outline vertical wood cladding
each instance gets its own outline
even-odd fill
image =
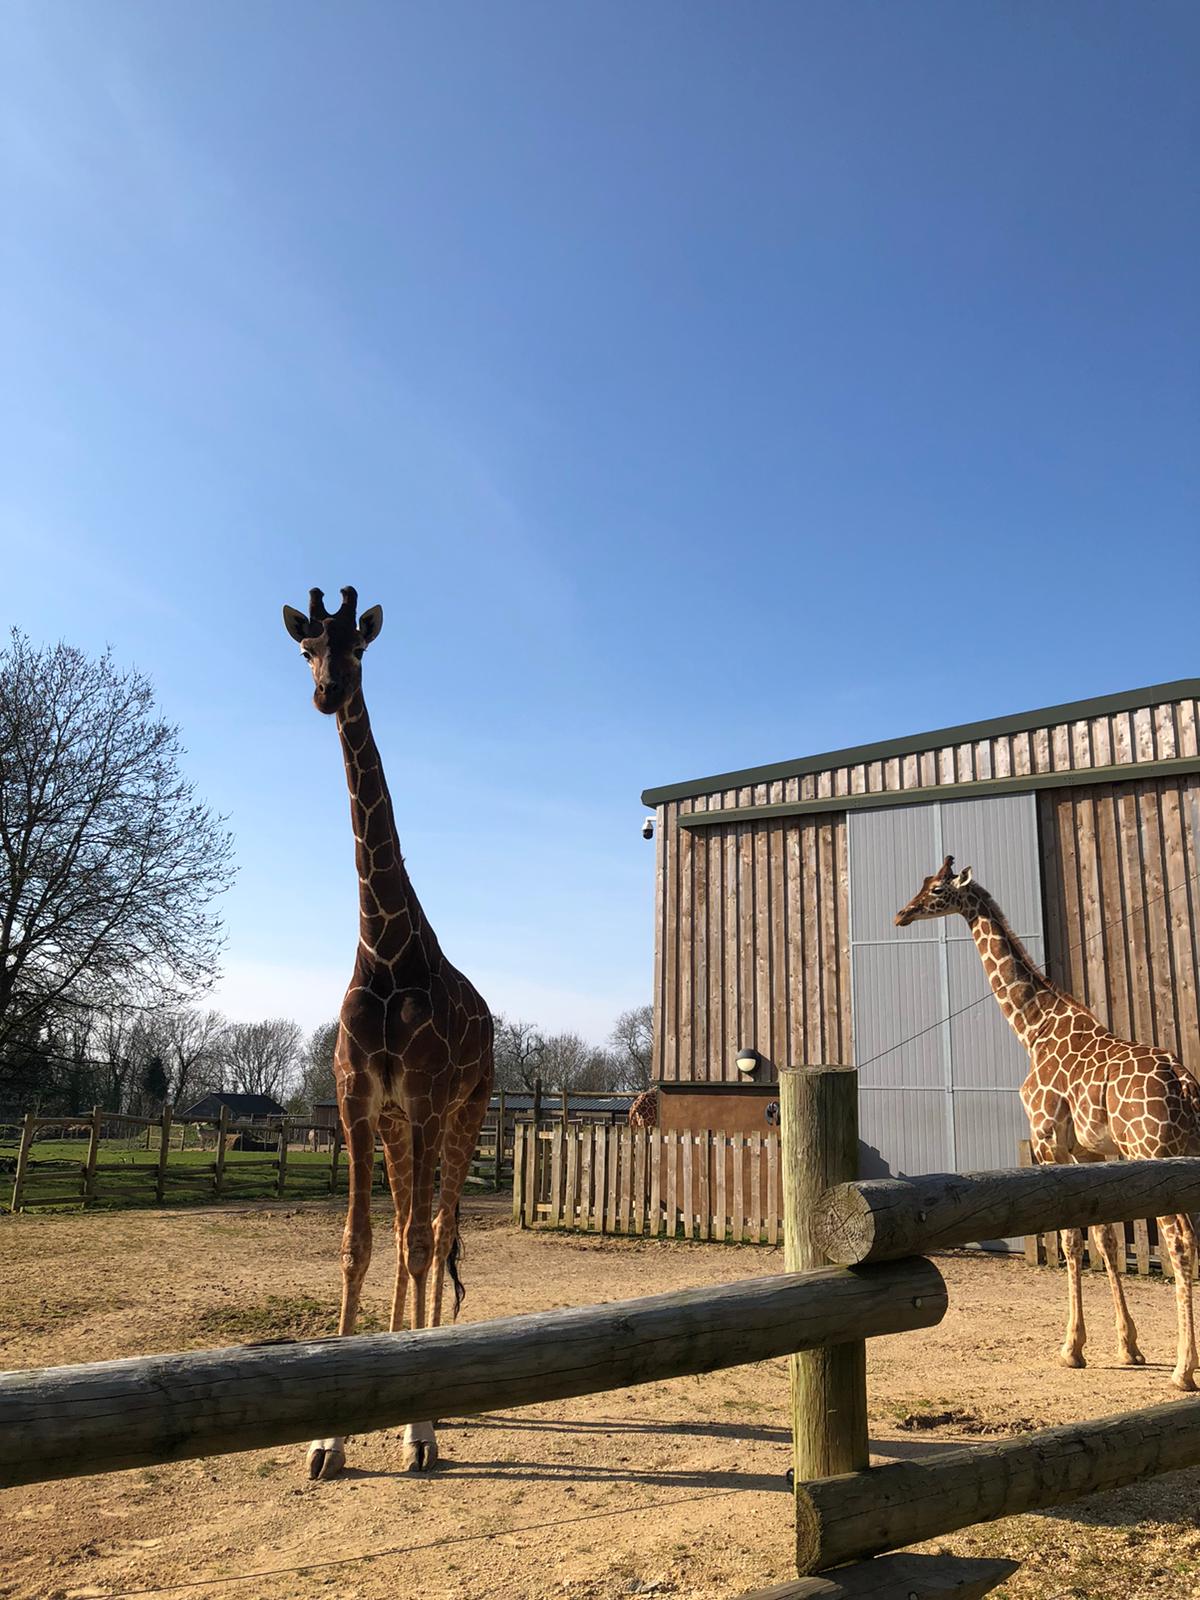
[[[758,783],[658,804],[655,978],[655,1074],[666,1081],[733,1082],[737,1049],[751,1044],[773,1063],[851,1062],[847,829],[842,797],[878,794],[882,805],[903,791],[961,785],[955,798],[969,798],[970,783],[1200,756],[1200,713],[1196,699],[1185,699]],[[1092,1007],[1115,1031],[1172,1049],[1200,1074],[1200,862],[1197,857],[1200,775],[1177,774],[1121,782],[1109,770],[1098,784],[1037,791],[1049,969],[1053,977]],[[824,800],[831,810],[737,822],[736,811],[752,806]],[[729,812],[730,820],[699,828],[679,827],[679,818],[695,811]]]
[[[1089,1006],[1116,1034],[1170,1049],[1200,1076],[1200,914],[1195,816],[1200,803],[1200,776],[1190,775],[1163,780],[1046,791],[1038,797],[1047,915],[1048,954],[1051,977]]]
[[[847,828],[844,814],[825,814],[687,829],[677,826],[677,816],[731,797],[716,796],[668,804],[659,810],[660,890],[663,911],[656,954],[655,1031],[656,1075],[668,1081],[737,1082],[735,1059],[740,1048],[753,1045],[771,1064],[771,1077],[777,1064],[849,1060],[850,1040]],[[783,784],[764,785],[742,803],[772,803]]]

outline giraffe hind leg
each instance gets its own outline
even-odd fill
[[[443,1143],[439,1204],[434,1226],[434,1249],[435,1271],[432,1319],[434,1327],[440,1325],[445,1276],[448,1269],[454,1289],[453,1317],[456,1321],[465,1292],[458,1269],[463,1252],[459,1221],[460,1201],[490,1098],[490,1082],[481,1085],[450,1118]]]
[[[1176,1365],[1171,1378],[1176,1387],[1186,1392],[1196,1390],[1195,1374],[1198,1364],[1193,1311],[1193,1278],[1195,1270],[1197,1245],[1195,1228],[1189,1215],[1159,1217],[1158,1224],[1162,1249],[1169,1254],[1174,1272],[1178,1331]]]
[[[1136,1366],[1145,1365],[1145,1358],[1137,1344],[1136,1328],[1125,1298],[1123,1279],[1125,1244],[1123,1223],[1119,1240],[1115,1224],[1104,1224],[1095,1230],[1113,1297],[1117,1340],[1116,1358],[1119,1365]]]

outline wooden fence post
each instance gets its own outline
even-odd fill
[[[785,1270],[798,1273],[827,1265],[811,1229],[815,1202],[832,1184],[855,1181],[858,1167],[857,1073],[849,1068],[826,1066],[780,1071],[781,1139]],[[796,1492],[804,1482],[868,1468],[869,1462],[864,1340],[856,1340],[791,1356],[789,1364]]]
[[[226,1145],[229,1117],[229,1108],[227,1104],[222,1104],[219,1116],[217,1135],[217,1145],[214,1172],[214,1191],[216,1198],[222,1195],[226,1153]]]
[[[525,1180],[524,1138],[525,1127],[518,1123],[514,1123],[513,1192],[513,1220],[520,1227],[525,1227],[524,1204]]]
[[[503,1156],[505,1141],[505,1091],[499,1090],[498,1101],[493,1187],[495,1191],[499,1192],[502,1186],[503,1166]]]
[[[24,1118],[15,1174],[11,1208],[14,1213],[20,1209],[21,1193],[27,1169],[36,1126],[36,1117],[34,1112],[28,1112]]]
[[[338,1170],[341,1147],[342,1132],[340,1118],[334,1124],[332,1141],[329,1185],[331,1194],[336,1194],[338,1185]]]
[[[285,1193],[288,1151],[288,1137],[286,1119],[281,1119],[278,1143],[278,1163],[277,1196],[282,1198]]]
[[[161,1204],[164,1199],[167,1167],[170,1148],[170,1141],[172,1122],[172,1114],[170,1106],[164,1106],[161,1125],[161,1141],[156,1174],[156,1201]]]
[[[83,1175],[83,1194],[85,1206],[95,1199],[96,1175],[102,1115],[101,1109],[97,1104],[92,1111],[88,1150]]]

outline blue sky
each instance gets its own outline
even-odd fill
[[[352,582],[387,618],[366,683],[411,872],[444,945],[498,1008],[602,1038],[615,1011],[650,998],[653,851],[639,836],[643,786],[1198,673],[1200,218],[1195,84],[1200,15],[1189,3],[664,3],[358,3],[9,0],[0,82],[3,161],[1,537],[7,615],[34,635],[113,651],[152,674],[202,793],[231,817],[240,861],[220,1003],[242,1017],[284,1011],[311,1025],[336,1009],[356,937],[352,849],[334,728],[309,706],[306,674],[278,619],[281,604]]]

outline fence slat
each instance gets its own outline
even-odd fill
[[[766,1158],[765,1143],[761,1131],[757,1131],[750,1137],[750,1149],[752,1164],[749,1177],[749,1237],[754,1242],[766,1244]]]
[[[680,1130],[680,1153],[682,1169],[683,1237],[690,1240],[694,1234],[694,1205],[693,1172],[694,1136],[690,1130]]]
[[[713,1141],[711,1131],[707,1128],[700,1131],[697,1151],[699,1180],[697,1202],[699,1217],[699,1238],[707,1241],[712,1235],[712,1194],[711,1173]]]
[[[723,1132],[716,1132],[713,1142],[713,1157],[715,1169],[715,1188],[713,1226],[713,1238],[718,1242],[724,1243],[727,1235],[727,1200],[726,1171],[729,1141]]]
[[[552,1227],[557,1228],[561,1226],[563,1221],[563,1205],[562,1194],[564,1170],[565,1143],[567,1136],[567,1125],[565,1120],[553,1130],[551,1165],[551,1188],[549,1222]]]
[[[607,1181],[608,1197],[606,1208],[606,1231],[616,1234],[619,1188],[619,1166],[621,1150],[618,1130],[606,1125],[604,1131],[607,1149],[608,1175]]]
[[[662,1230],[662,1177],[663,1137],[658,1127],[648,1130],[650,1158],[650,1207],[648,1221],[649,1233],[652,1238],[657,1238]]]
[[[767,1242],[773,1246],[778,1243],[780,1227],[780,1193],[779,1176],[780,1144],[779,1135],[772,1131],[767,1137],[767,1201],[766,1206]]]
[[[580,1129],[569,1125],[564,1130],[564,1138],[566,1147],[565,1208],[565,1225],[569,1228],[578,1227]]]
[[[1133,1222],[1133,1237],[1136,1272],[1142,1276],[1151,1276],[1151,1256],[1148,1220],[1140,1219]]]
[[[514,1129],[514,1158],[513,1171],[514,1175],[513,1194],[513,1220],[521,1227],[527,1226],[524,1212],[523,1193],[524,1164],[523,1159],[523,1129],[517,1125]]]
[[[645,1215],[647,1207],[648,1157],[649,1130],[644,1128],[631,1129],[631,1142],[633,1147],[634,1167],[632,1186],[632,1210],[629,1231],[638,1238],[642,1237],[645,1229]]]
[[[733,1201],[731,1222],[733,1241],[740,1243],[746,1239],[745,1225],[746,1217],[744,1152],[747,1139],[740,1133],[732,1135],[732,1181]]]

